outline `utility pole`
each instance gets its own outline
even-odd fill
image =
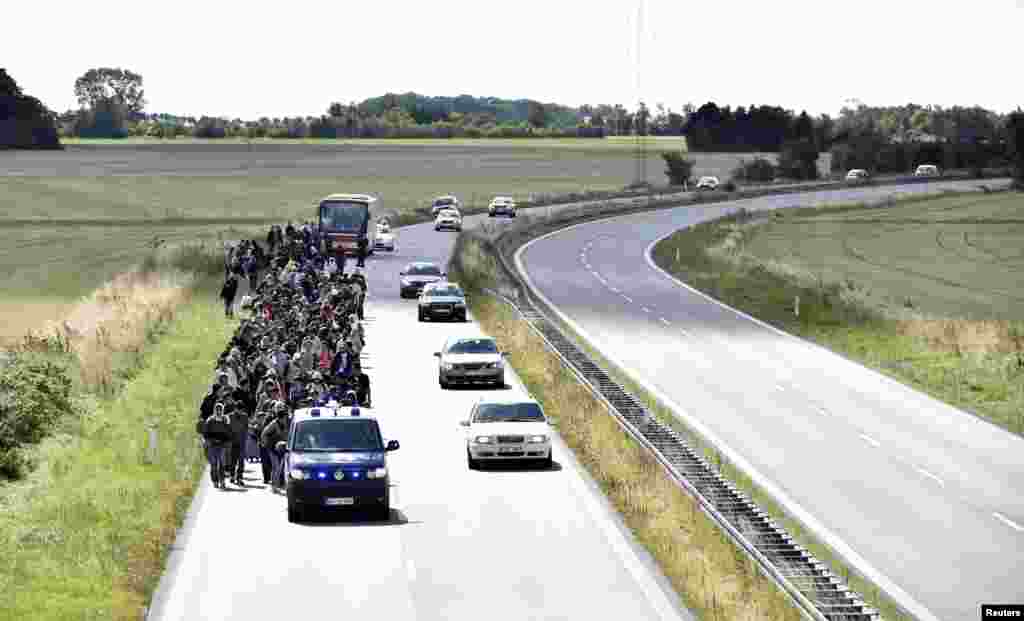
[[[646,184],[646,141],[642,133],[641,120],[642,105],[641,56],[640,51],[643,29],[643,10],[644,0],[638,0],[636,26],[636,33],[634,58],[636,65],[636,100],[639,106],[632,123],[636,141],[635,155],[637,160],[637,176],[635,183],[638,187]]]

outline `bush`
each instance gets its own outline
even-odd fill
[[[819,174],[817,163],[819,152],[813,141],[808,139],[784,141],[780,149],[777,168],[779,175],[787,178],[799,180],[818,180]]]
[[[733,170],[732,175],[733,178],[741,181],[770,183],[776,177],[776,166],[770,160],[760,157],[755,157],[752,161],[740,160],[740,164]]]
[[[227,133],[220,121],[216,119],[208,117],[202,117],[196,124],[192,131],[192,135],[197,138],[224,138]]]
[[[685,159],[682,152],[664,152],[661,154],[666,164],[666,169],[665,173],[668,177],[671,185],[683,185],[691,180],[693,168],[695,163],[694,161]]]
[[[50,433],[61,417],[75,411],[71,399],[71,381],[66,368],[41,355],[19,354],[0,372],[0,477],[11,479],[22,477],[29,463],[22,451],[25,445],[37,443]]]
[[[730,180],[723,184],[722,189],[727,192],[735,192],[737,189],[735,182]]]

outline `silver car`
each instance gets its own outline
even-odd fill
[[[449,337],[441,351],[433,354],[439,359],[439,386],[444,389],[455,383],[486,383],[501,387],[505,385],[504,378],[505,353],[499,350],[493,338],[484,336]]]

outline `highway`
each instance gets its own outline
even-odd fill
[[[976,619],[981,603],[1024,601],[1024,440],[827,351],[766,327],[685,287],[654,266],[647,253],[656,241],[681,228],[742,207],[752,210],[867,200],[897,191],[908,193],[973,188],[978,182],[945,182],[928,185],[855,189],[770,197],[626,216],[579,225],[535,240],[520,250],[516,260],[533,285],[587,340],[720,446],[728,456],[828,542],[856,561],[860,569],[896,594],[901,603],[924,619]]]
[[[257,465],[247,467],[247,490],[215,491],[205,474],[147,618],[171,621],[282,619],[493,620],[626,619],[633,621],[693,620],[648,555],[637,546],[615,513],[560,440],[554,440],[554,470],[498,468],[471,472],[466,465],[463,428],[458,425],[476,399],[494,389],[439,389],[436,360],[432,355],[450,334],[478,334],[477,324],[417,323],[415,301],[398,299],[398,271],[410,260],[433,260],[445,266],[456,234],[434,232],[429,224],[400,229],[398,254],[378,254],[368,260],[367,367],[373,385],[373,415],[378,416],[386,439],[398,439],[402,449],[390,454],[392,517],[387,523],[370,523],[355,516],[297,524],[287,523],[285,499],[263,488]],[[524,390],[513,372],[506,372],[507,390]]]

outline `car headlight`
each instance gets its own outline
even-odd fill
[[[367,471],[367,479],[384,479],[387,475],[387,471],[386,467],[378,467]]]
[[[411,282],[408,280],[403,278],[401,281],[400,280],[402,286],[411,286]]]
[[[301,480],[305,480],[310,478],[310,473],[305,470],[297,468],[292,468],[290,471],[290,475],[292,479]]]
[[[441,364],[442,369],[446,371],[451,371],[454,367],[455,366],[451,363],[446,362]]]
[[[547,441],[547,435],[533,435],[528,438],[528,443],[543,443]]]
[[[482,444],[487,444],[492,442],[492,441],[491,437],[487,436],[477,436],[474,440],[475,443]]]

